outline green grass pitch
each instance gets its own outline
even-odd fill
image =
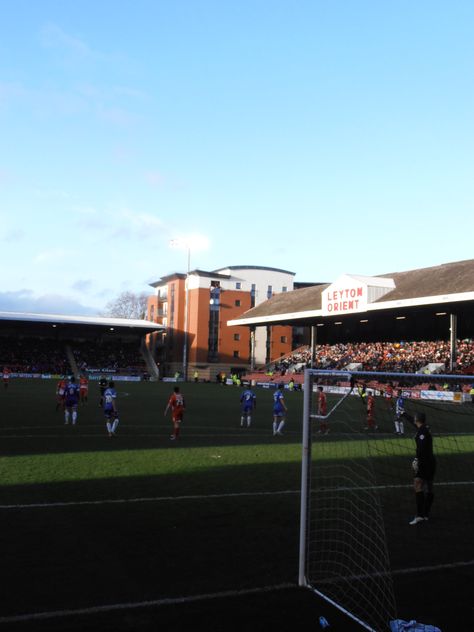
[[[297,589],[301,444],[302,393],[287,393],[288,421],[284,437],[272,437],[272,391],[257,389],[257,407],[250,430],[240,428],[239,388],[212,384],[181,384],[187,402],[180,441],[170,442],[171,420],[162,416],[173,384],[155,383],[117,383],[120,424],[116,438],[110,439],[106,433],[97,384],[91,383],[88,404],[80,406],[77,426],[65,425],[62,413],[55,410],[55,383],[47,380],[12,380],[8,389],[0,391],[0,486],[2,597],[0,608],[0,630],[104,630],[129,631],[195,629],[195,622],[215,630],[302,630],[324,613],[337,630],[356,629],[306,591]],[[463,520],[474,518],[472,484],[468,485],[473,462],[472,413],[456,417],[457,453],[447,452],[444,458],[450,465],[448,480],[438,493],[437,503],[445,508],[429,533],[406,528],[406,521],[413,509],[410,488],[390,492],[391,474],[413,454],[414,446],[410,435],[391,450],[390,467],[380,466],[380,483],[388,488],[382,495],[393,567],[400,570],[396,585],[402,615],[413,618],[418,614],[410,611],[420,582],[429,587],[422,613],[449,631],[449,621],[468,622],[473,610],[466,588],[473,579],[473,544],[464,540],[465,527],[448,518],[458,507]],[[377,442],[390,441],[391,419],[385,416]],[[335,443],[334,459],[340,452],[337,425],[327,440]],[[430,569],[404,575],[403,570],[419,566]],[[366,439],[358,443],[362,457],[367,453]]]

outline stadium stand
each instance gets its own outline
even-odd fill
[[[51,339],[31,338],[19,338],[15,339],[0,337],[0,366],[8,366],[11,371],[21,373],[41,373],[45,374],[49,373],[62,374],[71,370],[67,358],[64,344]]]
[[[142,375],[148,370],[137,343],[111,342],[97,344],[92,342],[60,341],[30,337],[17,339],[0,337],[0,368],[7,365],[13,373],[38,374],[65,374],[77,371],[83,373],[92,373],[99,372],[132,375]],[[73,360],[69,361],[68,352],[71,348],[73,353]]]
[[[89,373],[102,372],[132,375],[140,375],[144,373],[147,368],[137,343],[123,343],[119,344],[112,342],[103,342],[97,345],[91,342],[75,343],[71,346],[79,372]]]
[[[330,345],[316,345],[314,368],[332,370],[350,370],[356,364],[359,370],[369,371],[412,372],[422,371],[429,375],[429,366],[444,367],[443,372],[448,373],[450,350],[449,341],[424,341],[414,342],[401,341],[397,342],[349,343]],[[295,381],[302,381],[303,369],[310,366],[311,349],[307,346],[301,348],[252,374],[244,377],[247,379],[262,380],[262,375],[274,380],[288,381],[292,376]],[[474,339],[458,340],[456,366],[453,373],[469,374],[474,372]]]

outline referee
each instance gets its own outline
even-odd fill
[[[433,453],[433,439],[429,428],[426,424],[426,415],[422,412],[416,412],[414,417],[405,412],[401,416],[414,426],[417,431],[415,436],[416,450],[416,456],[412,464],[414,472],[414,486],[416,505],[416,515],[408,524],[415,525],[421,522],[428,520],[434,497],[433,490],[433,483],[436,467],[436,460]]]

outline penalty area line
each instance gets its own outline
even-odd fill
[[[172,496],[125,498],[119,499],[109,499],[74,501],[61,501],[45,503],[0,504],[0,511],[31,509],[43,509],[69,507],[112,505],[140,503],[194,501],[199,500],[214,500],[232,498],[246,498],[285,495],[299,495],[302,490],[286,490],[224,493],[220,494],[203,494]],[[347,486],[340,486],[332,488],[321,488],[311,492],[315,495],[341,492],[376,491],[398,489],[409,489],[413,486],[409,484],[394,484],[392,485],[364,486],[353,487]],[[474,481],[453,481],[449,482],[440,482],[435,485],[438,487],[471,486]]]
[[[245,497],[254,497],[284,495],[292,495],[299,494],[301,490],[281,490],[268,492],[263,491],[259,492],[242,492],[218,494],[192,495],[153,497],[144,497],[124,499],[110,499],[96,500],[74,501],[65,501],[46,503],[14,504],[0,505],[0,510],[48,508],[76,506],[104,505],[109,504],[118,504],[179,501],[192,500],[206,500]]]
[[[21,622],[35,620],[97,614],[115,611],[185,604],[202,601],[260,594],[286,589],[297,588],[296,584],[292,583],[284,583],[276,585],[237,590],[230,590],[216,593],[212,593],[190,596],[170,598],[166,598],[136,602],[113,604],[98,606],[92,606],[87,608],[69,609],[22,614],[0,617],[0,624]]]

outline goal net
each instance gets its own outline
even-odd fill
[[[304,402],[299,584],[311,589],[359,624],[360,628],[379,632],[389,629],[389,622],[396,617],[396,579],[398,575],[461,564],[464,568],[474,564],[474,554],[469,531],[473,518],[474,409],[469,392],[474,376],[324,371],[307,369],[305,373]],[[416,514],[412,464],[416,451],[414,437],[416,430],[409,421],[419,410],[424,412],[433,437],[434,452],[437,461],[431,522],[412,526],[410,522]],[[453,529],[458,541],[446,535]]]

